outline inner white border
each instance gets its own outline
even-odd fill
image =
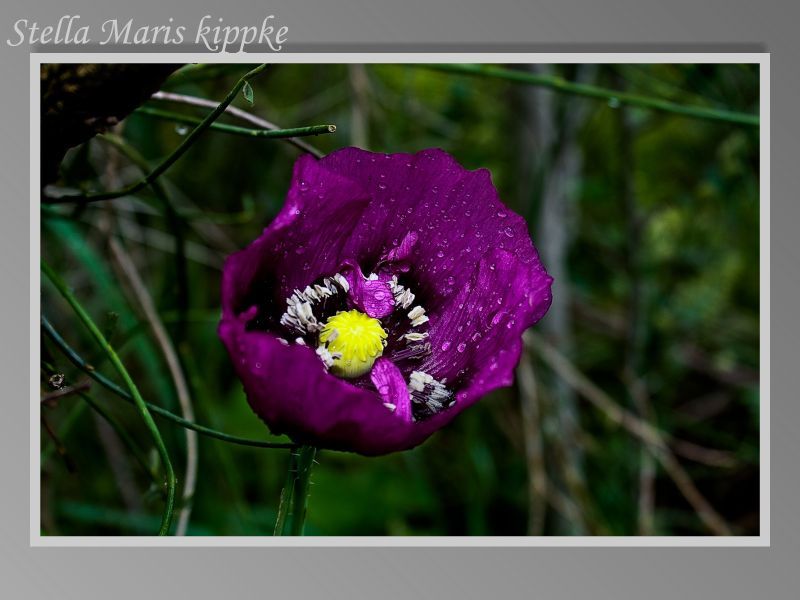
[[[30,57],[30,191],[31,195],[30,216],[30,326],[31,348],[30,374],[31,390],[30,423],[30,546],[165,546],[208,547],[213,546],[326,547],[419,546],[442,547],[730,547],[765,547],[770,545],[770,273],[770,126],[770,55],[766,53],[376,53],[369,54],[341,53],[209,54],[205,53],[32,53]],[[40,64],[57,62],[122,63],[262,63],[365,63],[369,64],[418,63],[743,63],[760,64],[760,535],[731,537],[697,536],[542,537],[510,536],[478,537],[387,537],[303,537],[229,536],[211,537],[97,536],[53,537],[40,535],[40,393],[39,389],[40,325],[40,195]]]

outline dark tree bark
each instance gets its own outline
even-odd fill
[[[161,86],[165,79],[181,65],[173,64],[44,64],[41,68],[41,182],[43,186],[56,180],[59,166],[67,150],[82,143],[112,127],[149,98]]]

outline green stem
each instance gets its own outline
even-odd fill
[[[143,178],[136,182],[119,190],[89,194],[71,194],[45,200],[50,203],[75,202],[83,201],[85,202],[107,200],[133,194],[150,184],[174,164],[196,141],[202,133],[210,127],[232,102],[244,86],[248,82],[267,68],[268,64],[261,64],[241,77],[219,105],[204,118],[199,123],[185,138],[177,148],[163,161]]]
[[[297,459],[298,455],[296,451],[292,450],[290,454],[285,483],[282,489],[279,502],[275,527],[273,536],[283,536],[287,519],[290,512],[291,502],[293,494],[294,483],[297,471]]]
[[[111,345],[107,341],[100,330],[80,303],[60,277],[43,259],[41,265],[41,270],[56,288],[71,307],[105,354],[124,382],[155,444],[165,471],[167,492],[166,504],[158,534],[163,536],[169,534],[174,508],[176,484],[176,477],[166,447],[146,404],[131,377]]]
[[[272,139],[279,139],[312,136],[324,134],[335,133],[337,126],[330,124],[325,124],[294,128],[280,129],[275,130],[271,129],[248,128],[222,123],[213,123],[209,128],[216,131],[249,137]],[[137,108],[134,112],[141,115],[191,125],[198,125],[202,119],[188,115],[145,106]]]
[[[59,348],[70,361],[101,385],[122,399],[130,403],[134,403],[133,396],[99,372],[73,349],[54,328],[47,318],[42,314],[40,322],[45,333]],[[205,436],[240,445],[267,448],[295,448],[295,444],[287,443],[274,443],[234,436],[198,424],[187,420],[157,405],[145,402],[145,406],[154,414],[169,420],[183,427],[191,429]]]
[[[290,533],[295,536],[302,536],[303,534],[308,501],[310,478],[311,471],[317,451],[316,447],[310,446],[302,446],[299,450],[297,457],[297,468],[294,482],[292,504],[293,504],[291,528]]]
[[[603,100],[619,105],[626,105],[655,110],[694,118],[726,122],[742,125],[757,127],[761,123],[758,115],[700,106],[688,106],[665,100],[608,89],[597,86],[569,81],[557,76],[543,75],[491,65],[477,64],[437,64],[420,66],[444,72],[475,76],[487,76],[507,80],[512,82],[548,88],[558,92],[578,95]]]

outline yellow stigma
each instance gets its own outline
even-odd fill
[[[330,371],[341,378],[356,378],[370,371],[376,359],[382,355],[387,335],[379,321],[357,310],[351,310],[344,312],[339,312],[328,319],[319,335],[319,347],[326,347],[333,359]]]

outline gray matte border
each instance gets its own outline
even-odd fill
[[[800,520],[795,509],[800,492],[800,440],[794,432],[800,416],[799,390],[800,323],[794,314],[800,302],[800,252],[793,229],[799,220],[795,177],[800,131],[795,107],[800,87],[796,72],[796,14],[789,14],[782,2],[708,1],[607,0],[603,2],[498,0],[489,3],[410,0],[403,2],[353,0],[331,3],[285,0],[272,1],[268,9],[289,24],[291,44],[357,44],[359,52],[387,48],[378,44],[419,44],[419,51],[441,49],[440,44],[458,45],[451,49],[480,51],[492,43],[559,52],[572,44],[603,44],[605,50],[629,50],[628,44],[668,43],[657,49],[674,50],[676,45],[721,44],[713,50],[729,51],[732,45],[764,45],[772,54],[772,189],[772,321],[776,324],[771,339],[774,380],[772,384],[772,549],[764,549],[284,549],[28,549],[28,464],[22,457],[28,445],[28,329],[24,319],[29,307],[28,218],[27,88],[28,58],[24,50],[4,47],[8,24],[23,16],[54,19],[68,10],[63,3],[7,0],[0,9],[1,72],[4,84],[0,177],[6,195],[0,227],[0,266],[4,280],[2,365],[6,395],[0,430],[4,452],[0,453],[3,481],[0,553],[0,593],[11,598],[70,598],[166,596],[197,597],[290,595],[303,598],[318,595],[326,598],[435,596],[469,598],[503,595],[514,597],[571,598],[586,596],[617,598],[673,598],[683,596],[713,598],[793,597],[800,587]],[[258,2],[220,5],[200,0],[182,12],[164,0],[106,1],[100,10],[89,0],[70,2],[70,11],[102,18],[133,16],[156,23],[171,15],[216,14],[240,23],[264,14],[265,6]]]

